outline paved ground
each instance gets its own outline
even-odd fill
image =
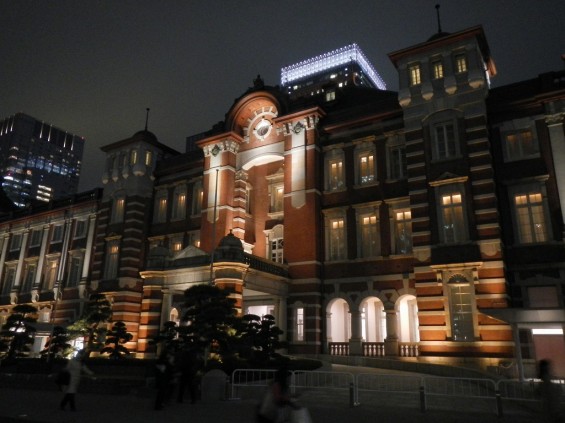
[[[153,392],[149,390],[136,394],[119,395],[84,393],[77,395],[77,412],[61,411],[57,408],[62,394],[53,390],[11,389],[3,386],[0,390],[0,422],[5,423],[25,422],[36,423],[97,423],[102,422],[145,423],[164,422],[171,423],[238,422],[254,422],[254,411],[257,400],[250,398],[212,402],[183,403],[183,404],[171,403],[162,410],[157,411],[153,409]],[[424,413],[420,411],[418,400],[395,395],[379,395],[363,402],[357,406],[350,408],[349,393],[341,391],[308,391],[301,394],[299,401],[309,409],[313,423],[373,422],[384,423],[420,422],[425,423],[465,423],[469,422],[492,423],[497,422],[528,423],[544,421],[538,413],[520,403],[505,406],[503,418],[497,417],[492,403],[482,404],[476,401],[471,405],[465,398],[429,404],[429,409]],[[333,367],[340,371],[344,371],[344,367]],[[353,369],[353,371],[363,371],[366,369]]]

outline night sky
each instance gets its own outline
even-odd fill
[[[268,85],[279,85],[280,68],[352,43],[358,44],[383,78],[389,90],[397,90],[397,75],[386,54],[425,41],[437,31],[436,0],[263,0],[259,1],[239,0],[106,0],[0,0],[0,119],[20,111],[86,138],[86,145],[80,191],[101,186],[102,146],[129,137],[145,126],[145,109],[150,107],[149,128],[163,144],[184,152],[185,137],[206,130],[223,118],[235,99],[250,86],[259,73]],[[476,25],[483,26],[499,73],[491,82],[494,87],[536,77],[539,73],[564,69],[561,55],[565,53],[565,0],[443,0],[440,9],[442,31],[455,32]]]

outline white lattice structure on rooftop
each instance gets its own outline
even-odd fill
[[[361,68],[369,80],[378,88],[384,90],[386,89],[386,85],[383,80],[365,56],[359,47],[355,43],[336,50],[302,61],[296,64],[285,67],[281,69],[281,84],[285,86],[294,81],[300,80],[306,77],[340,66],[350,63],[357,63]]]

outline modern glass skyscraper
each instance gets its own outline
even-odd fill
[[[51,200],[75,194],[78,188],[85,139],[22,113],[18,113],[12,116],[0,121],[0,165],[1,187],[7,197],[18,207],[23,207],[38,202],[47,202]]]

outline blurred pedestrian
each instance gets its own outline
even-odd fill
[[[288,372],[285,366],[283,366],[276,371],[274,379],[265,392],[257,410],[257,423],[272,423],[277,422],[287,406],[292,405],[288,381]]]
[[[157,390],[154,408],[157,410],[161,410],[170,398],[173,389],[174,375],[174,358],[172,354],[164,353],[159,358],[156,363],[155,370],[156,386]]]
[[[94,373],[83,363],[87,357],[86,351],[82,350],[77,353],[75,357],[69,360],[64,370],[68,372],[70,377],[69,377],[67,385],[62,385],[62,389],[64,393],[64,396],[60,404],[60,409],[65,410],[67,404],[69,404],[71,410],[76,411],[75,397],[80,383],[82,372],[94,378]]]
[[[549,360],[544,359],[539,361],[538,368],[539,377],[541,380],[540,394],[542,403],[544,418],[549,422],[561,422],[560,412],[561,386],[552,382],[553,377],[551,363]]]
[[[185,391],[188,389],[191,403],[195,403],[197,399],[198,385],[198,378],[199,364],[198,355],[193,351],[182,351],[177,357],[176,363],[177,365],[178,379],[179,377],[178,383],[177,402],[181,404],[184,400]]]

